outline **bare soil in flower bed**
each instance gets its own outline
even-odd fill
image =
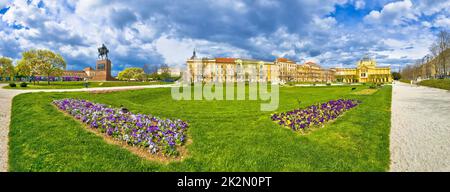
[[[299,135],[300,136],[306,136],[314,132],[315,131],[325,128],[330,127],[327,125],[330,125],[334,123],[337,119],[336,119],[328,121],[326,124],[321,125],[313,126],[307,128],[294,131],[294,133]],[[285,126],[280,126],[285,129],[293,131],[289,128],[290,127]],[[344,112],[341,116],[341,117],[345,116],[345,114]],[[277,124],[275,121],[274,124]]]
[[[96,129],[90,128],[89,126],[82,122],[75,120],[81,124],[85,129],[94,134],[98,136],[103,138],[106,143],[115,145],[119,146],[128,150],[132,153],[138,156],[147,160],[154,161],[166,164],[173,162],[181,161],[188,157],[188,151],[186,146],[191,144],[192,140],[189,137],[183,145],[178,145],[177,148],[179,155],[175,156],[167,156],[160,153],[152,154],[143,148],[138,146],[129,146],[126,142],[115,139],[107,136],[103,133]],[[72,116],[65,111],[58,109],[58,107],[54,105],[57,110],[63,113],[66,117],[74,119]]]

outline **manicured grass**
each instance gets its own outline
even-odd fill
[[[353,92],[353,94],[358,95],[371,95],[377,92],[379,90],[377,89],[369,88],[371,89],[364,89],[359,91]]]
[[[401,79],[398,81],[409,84],[411,83],[411,80],[405,79]]]
[[[27,82],[28,86],[24,88],[25,87],[20,87],[20,82],[16,82],[17,86],[17,87],[13,88],[9,86],[4,86],[4,88],[11,89],[72,89],[85,88],[85,85],[83,81],[67,81],[65,82],[61,81],[57,81],[55,82],[51,82],[49,86],[47,82],[41,82],[35,84]],[[167,82],[159,82],[161,81],[153,82],[138,82],[130,81],[132,82],[122,81],[109,81],[105,82],[88,82],[88,87],[90,88],[101,87],[107,87],[128,86],[153,85],[162,84],[170,84]]]
[[[260,112],[260,101],[176,101],[171,99],[171,90],[167,88],[138,90],[103,94],[75,93],[28,93],[14,97],[10,130],[9,157],[9,171],[16,171],[387,171],[389,164],[389,141],[391,94],[391,86],[385,86],[373,95],[355,95],[350,93],[368,88],[365,86],[356,86],[357,90],[345,87],[290,87],[280,88],[280,103],[277,112],[282,112],[338,98],[355,99],[362,101],[359,106],[347,112],[335,121],[306,135],[300,135],[271,121],[270,117],[273,112]],[[169,118],[178,118],[189,121],[188,135],[193,142],[187,146],[189,156],[184,161],[164,164],[143,159],[118,146],[107,144],[99,137],[89,132],[72,118],[60,113],[51,103],[52,99],[82,98],[101,103],[110,104],[117,107],[123,105],[134,112],[146,113]]]
[[[430,80],[424,80],[418,83],[419,85],[431,87],[443,89],[450,90],[450,79],[434,79]]]

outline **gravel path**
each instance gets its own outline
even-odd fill
[[[391,171],[397,172],[402,171],[427,171],[450,171],[450,91],[420,86],[420,87],[398,82],[393,85],[391,127],[390,141],[391,163]]]
[[[5,84],[0,84],[0,172],[6,172],[8,169],[8,137],[10,121],[11,109],[11,105],[13,97],[19,94],[31,92],[68,92],[91,91],[107,91],[126,90],[130,90],[150,88],[154,88],[171,87],[175,84],[163,85],[153,85],[137,86],[115,87],[96,88],[68,89],[52,89],[30,90],[19,90],[3,89],[2,87],[7,85]]]

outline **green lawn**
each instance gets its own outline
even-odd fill
[[[419,81],[419,85],[431,87],[443,89],[450,90],[450,79],[433,79],[431,80],[424,80],[420,82]]]
[[[13,88],[8,85],[9,86],[4,86],[4,88],[11,89],[70,89],[85,88],[84,82],[82,81],[67,81],[65,82],[61,81],[58,81],[54,82],[50,82],[49,86],[47,82],[41,82],[34,84],[35,83],[31,83],[27,82],[28,86],[24,88],[19,86],[21,82],[16,82],[17,87]],[[88,82],[88,87],[90,88],[101,87],[107,87],[128,86],[150,85],[163,84],[170,84],[167,82],[159,82],[161,81],[153,82],[141,82],[113,81],[108,81],[106,82]]]
[[[411,80],[405,79],[401,79],[398,81],[409,84],[411,83]]]
[[[302,101],[301,107],[338,98],[350,98],[362,100],[362,104],[346,113],[335,121],[306,135],[297,134],[290,130],[279,126],[270,120],[271,112],[260,112],[260,101],[175,101],[170,98],[171,91],[167,88],[150,89],[102,94],[76,93],[28,93],[14,97],[10,130],[9,157],[9,171],[16,171],[387,171],[389,164],[389,141],[391,94],[391,86],[385,86],[373,95],[354,95],[349,86],[337,87],[288,87],[280,88],[280,104],[277,112],[287,111],[299,107],[298,99]],[[82,98],[96,102],[110,104],[117,107],[123,105],[135,112],[147,113],[170,118],[179,118],[189,121],[190,125],[188,133],[193,142],[187,146],[190,156],[183,161],[163,164],[146,160],[134,155],[123,148],[105,143],[103,139],[89,132],[75,120],[63,114],[50,104],[52,100],[61,98]],[[358,86],[353,92],[367,88],[367,86]]]

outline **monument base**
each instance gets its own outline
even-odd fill
[[[91,80],[96,81],[112,81],[117,80],[111,76],[111,62],[109,59],[105,59],[103,60],[97,60],[96,65],[96,69],[92,75],[92,76]]]

